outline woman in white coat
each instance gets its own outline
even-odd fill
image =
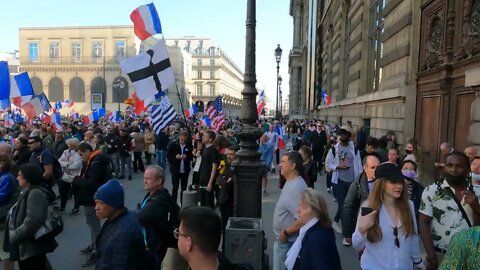
[[[59,160],[59,162],[62,167],[64,172],[61,180],[58,185],[59,185],[59,190],[61,201],[60,209],[62,213],[64,213],[67,200],[72,186],[72,182],[74,177],[80,175],[81,170],[82,166],[82,160],[78,153],[77,154],[77,149],[80,143],[77,138],[69,138],[66,142],[68,149],[64,151],[62,155]],[[78,213],[78,208],[76,204],[71,212],[74,213],[76,208]]]

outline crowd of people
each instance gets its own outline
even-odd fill
[[[228,121],[222,130],[217,132],[198,123],[180,121],[155,134],[147,121],[142,119],[127,119],[116,123],[101,120],[90,125],[65,119],[61,127],[39,122],[32,124],[16,124],[10,129],[0,120],[0,231],[2,242],[0,256],[4,269],[12,269],[16,261],[20,269],[51,269],[46,254],[54,252],[58,245],[54,237],[41,242],[35,239],[35,233],[47,218],[50,205],[66,218],[83,213],[90,235],[90,244],[79,251],[87,258],[82,268],[96,265],[96,269],[160,269],[168,248],[175,248],[193,269],[249,269],[248,266],[231,265],[218,249],[222,250],[225,243],[221,243],[229,218],[233,216],[235,171],[239,142],[235,136],[242,130],[240,121]],[[392,131],[379,138],[368,136],[368,131],[361,127],[356,128],[349,122],[344,126],[313,120],[262,120],[257,123],[264,133],[259,139],[259,155],[265,166],[261,186],[264,196],[275,189],[282,189],[273,214],[274,245],[273,269],[342,269],[341,260],[336,245],[336,233],[343,238],[342,243],[358,250],[361,269],[466,269],[480,261],[474,247],[461,244],[468,240],[478,242],[480,234],[475,226],[480,223],[480,157],[473,146],[462,152],[456,151],[450,143],[442,143],[441,148],[444,158],[434,164],[424,164],[421,148],[415,139],[410,139],[401,146]],[[142,173],[146,193],[135,209],[126,209],[122,179],[132,180],[135,173]],[[197,190],[199,206],[182,209],[183,193],[188,190]],[[435,182],[423,176],[424,166],[436,166],[441,177]],[[336,212],[329,215],[326,200],[319,190],[329,192],[338,206]],[[269,178],[280,178],[278,187],[268,185]],[[325,174],[326,186],[320,185],[316,182]],[[165,181],[172,181],[172,190],[165,189]],[[167,179],[167,168],[171,177]]]

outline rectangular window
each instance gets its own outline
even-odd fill
[[[51,62],[59,62],[60,60],[60,42],[58,41],[50,41],[49,46],[49,57]]]
[[[115,56],[119,62],[124,59],[125,59],[126,55],[126,41],[122,40],[123,41],[115,41]]]
[[[99,62],[103,61],[103,41],[93,41],[92,46],[92,58],[94,62]]]
[[[214,84],[210,84],[209,87],[209,94],[210,96],[214,96],[215,94],[215,86]]]
[[[200,79],[202,78],[202,71],[197,71],[197,78]]]
[[[214,71],[210,71],[210,79],[215,79],[215,72]]]
[[[197,84],[196,89],[196,95],[201,96],[202,94],[202,90],[203,92],[202,86],[201,84]]]
[[[210,59],[210,66],[215,66],[215,59]]]
[[[349,68],[350,46],[351,22],[351,21],[348,17],[348,14],[345,15],[345,21],[344,42],[344,56],[343,79],[343,88],[341,94],[340,99],[344,99],[347,97],[349,82],[349,75],[350,77],[349,70],[350,66]]]
[[[30,42],[29,45],[29,61],[32,62],[38,62],[39,60],[39,43],[37,42]]]
[[[72,49],[72,56],[73,62],[77,63],[81,62],[81,42],[77,41],[74,42],[73,41],[71,45]]]
[[[198,66],[202,66],[202,59],[197,59],[197,64]]]
[[[367,92],[373,92],[378,91],[382,78],[382,69],[380,66],[380,62],[383,57],[383,46],[382,37],[384,30],[384,19],[383,12],[385,5],[385,0],[375,0],[372,4],[370,10],[370,21],[371,21],[369,33],[369,43],[368,62],[368,66],[369,78],[367,88]]]

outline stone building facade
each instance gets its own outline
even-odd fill
[[[311,21],[315,22],[315,31],[309,35],[310,40],[305,43],[313,45],[315,61],[305,62],[303,67],[314,67],[313,75],[302,74],[300,79],[293,75],[291,79],[291,92],[304,93],[305,86],[310,89],[305,96],[308,116],[344,125],[349,119],[356,127],[365,126],[370,135],[379,137],[390,131],[396,131],[399,143],[404,143],[407,138],[414,137],[416,96],[416,75],[418,68],[418,49],[420,22],[420,2],[413,0],[328,0],[324,1],[304,0],[291,0],[291,14],[294,14],[294,37],[297,32],[309,33],[308,29]],[[331,97],[332,103],[327,107],[320,97],[322,89]],[[297,94],[292,94],[290,101],[290,111],[295,104],[292,100]],[[312,7],[315,11],[314,20],[310,20]],[[296,53],[295,37],[291,55]]]
[[[421,5],[421,35],[418,80],[418,90],[416,128],[416,135],[424,151],[425,163],[432,163],[440,158],[439,145],[443,142],[451,142],[456,149],[462,151],[466,146],[473,145],[480,146],[480,12],[480,0],[422,0]],[[431,176],[439,175],[432,167],[426,167],[425,173]]]
[[[217,46],[212,40],[207,38],[193,37],[168,38],[166,41],[169,46],[179,48],[191,54],[192,58],[192,63],[191,67],[192,71],[191,79],[192,87],[189,91],[193,102],[201,102],[205,105],[219,95],[222,96],[224,111],[228,116],[235,117],[240,115],[242,100],[241,92],[243,89],[243,72],[223,50]]]
[[[83,114],[88,114],[91,110],[91,100],[92,94],[101,94],[103,106],[108,110],[114,111],[118,109],[124,110],[128,106],[122,102],[135,91],[127,75],[120,70],[120,62],[125,59],[136,55],[148,44],[141,44],[134,34],[132,26],[92,26],[90,27],[36,27],[20,28],[19,33],[20,55],[21,64],[20,71],[28,71],[36,94],[43,91],[52,103],[69,99],[74,101],[76,111]],[[191,56],[167,46],[177,83],[184,105],[188,105],[189,101],[188,89],[190,82]],[[178,112],[182,112],[176,87],[172,86],[168,91],[172,104]]]

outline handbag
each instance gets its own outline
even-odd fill
[[[155,146],[154,144],[150,144],[148,148],[148,153],[153,155],[154,153],[155,155],[156,148],[155,150]]]
[[[46,219],[41,226],[37,230],[34,235],[35,240],[40,241],[42,241],[48,239],[54,238],[58,235],[63,231],[64,224],[62,216],[57,213],[59,212],[54,211],[53,205],[49,205],[48,208],[47,217]]]

